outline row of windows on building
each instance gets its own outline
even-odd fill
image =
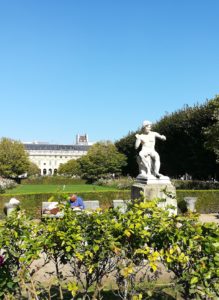
[[[58,165],[61,163],[59,162],[54,160],[52,161],[48,161],[46,162],[42,161],[38,160],[40,161],[34,160],[32,161],[34,162],[39,166],[45,165],[43,166],[49,165],[50,166],[54,165]]]
[[[41,175],[56,175],[57,173],[57,169],[54,169],[54,170],[50,168],[51,169],[46,170],[48,169],[43,169],[43,171]]]

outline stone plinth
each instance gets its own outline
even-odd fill
[[[172,205],[176,208],[175,209],[171,209],[169,210],[171,214],[177,214],[177,209],[176,192],[175,188],[171,183],[167,176],[166,178],[163,179],[141,180],[138,179],[132,186],[131,191],[131,199],[133,200],[138,199],[142,199],[142,201],[157,199],[163,200],[163,201],[159,203],[159,207],[165,208],[168,205]]]

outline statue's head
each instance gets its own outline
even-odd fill
[[[148,133],[151,129],[151,127],[152,123],[150,121],[147,120],[143,121],[143,123],[142,127],[143,127],[145,133]]]
[[[144,121],[143,122],[143,126],[141,127],[145,128],[143,127],[150,126],[150,128],[152,124],[153,123],[147,120],[146,120]]]

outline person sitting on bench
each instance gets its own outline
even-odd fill
[[[81,209],[81,210],[85,209],[84,203],[82,198],[77,196],[76,194],[72,194],[69,199],[70,205],[71,208],[74,209]]]

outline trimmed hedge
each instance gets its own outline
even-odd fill
[[[193,196],[191,197],[197,197],[196,208],[198,213],[215,213],[219,212],[219,190],[177,190],[177,198],[178,206],[183,213],[186,209],[186,205],[183,197]],[[0,218],[4,217],[3,211],[4,203],[8,202],[11,197],[17,197],[21,201],[21,205],[27,212],[31,216],[35,218],[39,218],[41,214],[41,206],[42,202],[47,201],[50,197],[54,196],[54,201],[61,199],[64,193],[34,193],[30,194],[13,195],[15,194],[8,195],[0,194]],[[106,208],[112,206],[112,200],[116,199],[120,199],[127,200],[131,198],[129,190],[122,190],[118,191],[113,191],[91,192],[87,192],[77,193],[85,200],[99,200],[101,208]]]
[[[63,196],[67,194],[65,193],[33,193],[29,194],[25,194],[13,195],[15,194],[0,195],[0,219],[4,217],[3,210],[4,204],[9,201],[10,198],[15,197],[21,201],[21,207],[26,210],[28,214],[34,218],[40,218],[41,212],[42,202],[47,202],[49,198],[53,196],[55,201],[64,198]],[[104,209],[110,207],[112,204],[112,200],[117,199],[121,199],[126,200],[130,199],[130,190],[122,190],[118,191],[113,191],[91,192],[81,192],[77,194],[85,200],[100,200],[100,207]]]
[[[39,177],[23,179],[21,180],[21,184],[35,184],[33,185],[40,184],[38,185],[45,184],[64,185],[71,184],[69,185],[76,184],[85,184],[86,182],[85,180],[78,178],[70,178],[62,176],[41,176]]]
[[[177,190],[218,190],[219,188],[219,182],[215,181],[209,181],[191,180],[173,180],[175,179],[171,180],[172,184],[176,187]]]
[[[219,211],[219,190],[177,190],[177,200],[178,206],[181,210],[183,213],[186,209],[186,205],[184,199],[184,197],[189,197],[189,196],[193,197],[197,197],[196,208],[197,212],[200,213],[218,213]]]

